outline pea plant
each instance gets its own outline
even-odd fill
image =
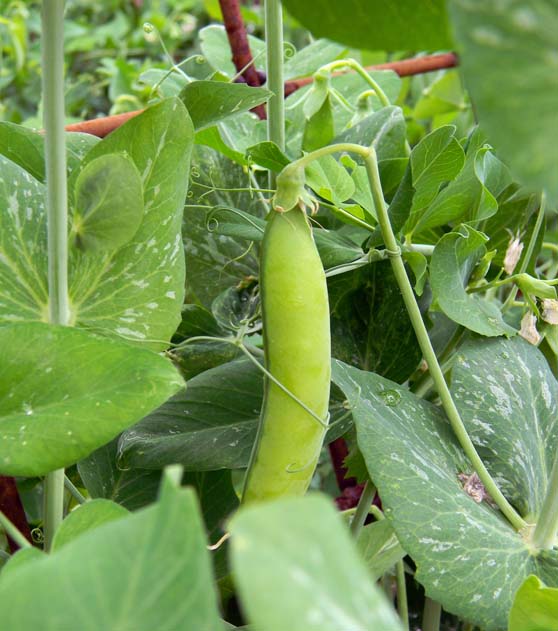
[[[0,628],[21,631],[41,629],[335,631],[385,630],[552,631],[558,618],[558,244],[558,130],[555,123],[558,10],[551,0],[436,0],[428,2],[369,0],[264,1],[264,38],[247,37],[254,66],[267,69],[263,88],[239,83],[224,27],[213,23],[198,32],[200,55],[146,70],[139,78],[150,103],[104,137],[64,130],[64,1],[43,0],[41,22],[43,130],[0,122]],[[390,69],[367,69],[370,51],[459,51],[459,68],[406,78]],[[285,43],[284,16],[314,34],[307,46]]]

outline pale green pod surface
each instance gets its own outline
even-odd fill
[[[325,275],[305,212],[297,207],[286,213],[272,211],[263,240],[260,279],[263,319],[266,367],[272,375],[321,419],[327,421],[330,381],[330,359],[331,351],[328,295]],[[266,388],[258,436],[247,475],[243,498],[244,502],[258,501],[285,495],[301,495],[306,492],[315,469],[325,434],[325,428],[291,397],[270,380],[266,378]]]

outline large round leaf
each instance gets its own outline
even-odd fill
[[[137,348],[125,342],[100,337],[74,328],[48,325],[43,323],[20,323],[0,327],[0,353],[2,357],[0,368],[0,472],[7,475],[36,476],[75,463],[159,406],[184,385],[170,361],[146,349]]]

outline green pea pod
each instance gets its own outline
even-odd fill
[[[260,281],[265,351],[265,364],[268,371],[278,382],[313,412],[314,416],[270,379],[266,378],[265,393],[258,434],[244,488],[243,502],[259,501],[285,495],[301,495],[306,492],[315,470],[326,430],[330,382],[330,336],[329,307],[325,275],[305,212],[297,207],[283,213],[273,211],[266,228],[262,246]]]

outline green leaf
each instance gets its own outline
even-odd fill
[[[250,195],[249,191],[230,191],[225,189],[249,188],[250,182],[243,169],[212,149],[197,146],[194,153],[193,166],[197,176],[192,183],[183,221],[184,247],[188,272],[186,296],[188,302],[195,302],[209,309],[216,296],[229,287],[237,284],[246,277],[257,277],[259,268],[257,248],[252,247],[249,241],[212,233],[206,229],[211,219],[211,211],[217,206],[240,209],[257,217],[263,216],[263,205],[256,196]],[[207,191],[214,187],[225,190]]]
[[[330,631],[372,629],[387,631],[400,631],[402,627],[396,615],[372,580],[357,553],[348,532],[330,501],[323,496],[313,495],[303,498],[284,499],[242,509],[231,521],[231,555],[234,577],[239,590],[243,608],[254,625],[267,631]]]
[[[97,527],[105,523],[128,516],[130,512],[117,503],[104,499],[95,499],[75,508],[64,520],[56,532],[52,545],[52,551],[55,551],[66,545],[84,533]]]
[[[399,561],[405,557],[406,553],[399,543],[391,524],[386,518],[382,520],[375,522],[364,527],[359,534],[357,541],[357,547],[363,560],[372,576],[373,580],[378,580]]]
[[[142,221],[144,212],[142,183],[140,175],[133,161],[124,155],[108,154],[89,162],[80,173],[75,184],[75,210],[73,214],[73,228],[76,246],[86,251],[114,250],[128,243],[137,231]]]
[[[486,336],[514,335],[517,331],[505,323],[497,304],[482,298],[475,294],[468,294],[464,288],[474,266],[486,252],[486,236],[464,225],[459,232],[452,232],[443,236],[436,245],[431,260],[430,275],[433,297],[437,305],[449,318],[471,330]]]
[[[461,146],[455,137],[455,126],[445,126],[437,129],[426,136],[413,149],[410,159],[412,174],[412,184],[415,191],[410,216],[405,228],[406,232],[412,231],[423,213],[435,198],[444,183],[453,179],[461,170],[464,164],[465,156]]]
[[[164,402],[184,384],[168,360],[148,350],[137,348],[118,340],[107,339],[70,327],[54,326],[41,323],[22,323],[0,327],[0,343],[3,359],[0,375],[0,433],[3,439],[0,445],[0,469],[5,475],[36,476],[74,463],[105,443]]]
[[[118,437],[107,444],[97,449],[77,464],[78,471],[87,491],[92,498],[104,498],[117,503],[131,511],[136,510],[154,502],[156,499],[161,477],[161,472],[157,470],[153,471],[138,469],[121,469],[117,467],[117,455]]]
[[[171,463],[181,463],[187,471],[202,471],[226,468],[242,468],[248,465],[257,430],[263,398],[263,375],[250,361],[243,359],[224,364],[201,373],[190,380],[187,389],[180,392],[153,413],[122,434],[119,443],[119,466],[124,468],[135,467],[147,469],[159,469]],[[327,441],[332,441],[347,431],[350,422],[335,423],[342,418],[346,418],[346,410],[341,399],[333,393],[329,410],[331,427],[327,435]]]
[[[47,557],[29,562],[10,574],[9,580],[0,574],[0,605],[3,625],[19,631],[75,629],[103,629],[145,631],[180,628],[185,631],[219,631],[222,627],[217,607],[205,537],[194,494],[191,490],[166,488],[159,503],[145,510],[103,525],[82,535]],[[29,603],[29,593],[33,593],[33,607]]]
[[[285,80],[308,76],[312,74],[322,66],[344,55],[346,47],[324,39],[317,39],[298,51],[292,56],[286,59],[284,66],[284,76]]]
[[[163,349],[178,326],[184,291],[184,261],[181,233],[181,223],[188,182],[189,165],[193,141],[192,123],[182,103],[177,98],[171,98],[151,107],[122,126],[96,145],[85,157],[84,166],[96,158],[108,154],[125,152],[131,157],[142,177],[145,209],[142,223],[131,241],[115,252],[96,257],[75,252],[70,261],[70,296],[74,311],[73,318],[77,325],[120,336],[155,350]]]
[[[264,88],[257,88],[238,83],[228,83],[220,81],[195,81],[186,85],[180,93],[180,97],[187,109],[196,130],[208,127],[232,115],[249,110],[267,101],[272,94]]]
[[[310,152],[326,145],[331,142],[335,134],[335,126],[331,96],[328,93],[321,106],[307,118],[304,130],[302,145],[302,149],[306,152]]]
[[[231,56],[230,47],[224,26],[213,24],[200,29],[199,33],[200,47],[203,54],[211,66],[216,70],[230,77],[236,76],[237,71],[232,61]],[[266,67],[265,43],[260,39],[248,34],[248,41],[253,58],[257,59],[257,66],[264,68]]]
[[[452,371],[451,389],[464,423],[484,462],[498,482],[502,491],[525,518],[532,519],[538,514],[544,497],[558,442],[558,385],[542,353],[535,347],[519,337],[511,339],[469,340],[458,352]]]
[[[179,322],[184,289],[184,263],[180,225],[188,181],[189,159],[193,138],[192,126],[184,106],[175,98],[153,106],[121,127],[91,149],[82,162],[82,168],[105,154],[127,153],[142,176],[145,207],[142,223],[132,239],[121,248],[107,253],[83,253],[75,249],[70,252],[69,271],[70,319],[72,324],[125,338],[156,350],[164,349]],[[20,167],[0,155],[0,166],[3,176],[0,182],[0,321],[34,320],[45,321],[48,315],[46,214],[44,208],[44,187]],[[71,182],[78,176],[76,168]]]
[[[332,349],[333,356],[346,362],[366,370],[373,370],[394,380],[404,382],[416,368],[422,356],[404,304],[394,279],[389,262],[373,263],[354,271],[331,278],[328,283],[331,311]]]
[[[246,359],[216,367],[200,374],[190,380],[187,387],[150,415],[121,435],[119,446],[119,466],[157,469],[171,463],[181,463],[188,471],[199,471],[223,468],[239,468],[247,465],[255,438],[263,395],[263,378],[255,366]]]
[[[558,631],[558,589],[545,586],[535,575],[528,576],[517,592],[510,614],[508,631]]]
[[[555,105],[558,95],[558,85],[556,78],[558,35],[558,14],[553,0],[507,0],[501,3],[478,0],[453,0],[449,3],[456,38],[462,52],[460,65],[473,101],[480,125],[502,158],[506,160],[517,178],[535,192],[546,189],[554,203],[558,198],[558,183],[555,166],[558,161],[558,129],[555,123]]]
[[[338,204],[350,198],[355,190],[355,185],[351,176],[347,171],[333,156],[329,155],[315,160],[305,170],[307,184],[321,197],[334,203]]]
[[[44,150],[44,135],[29,128],[3,121],[0,124],[0,154],[4,156],[21,167],[37,180],[44,183],[45,179]],[[83,133],[65,133],[67,165],[69,173],[77,166],[87,151],[99,141],[95,136]]]
[[[369,473],[381,496],[385,514],[392,524],[401,544],[417,565],[416,579],[424,585],[428,596],[440,602],[445,609],[489,631],[499,631],[505,627],[515,593],[526,576],[535,573],[554,585],[558,579],[558,551],[554,551],[534,556],[528,543],[486,502],[478,503],[465,492],[458,474],[472,474],[471,467],[441,410],[394,383],[371,373],[364,372],[335,361],[333,365],[333,380],[347,396],[357,429],[358,445],[365,459]],[[485,435],[490,432],[490,415],[485,413],[483,399],[488,391],[481,386],[494,374],[477,371],[469,373],[478,383],[476,393],[465,395],[474,399],[474,405],[483,412],[480,421],[486,424]],[[517,430],[535,436],[534,427],[525,430],[523,416],[507,416],[507,422],[517,426]],[[519,445],[512,456],[526,462],[531,458],[531,452],[523,456]],[[532,405],[535,395],[530,393],[524,405]],[[493,427],[493,445],[497,443],[497,428]]]
[[[490,152],[490,148],[483,143],[479,133],[475,132],[469,143],[464,167],[454,180],[449,183],[447,187],[440,192],[433,202],[416,220],[415,232],[444,225],[457,220],[477,221],[484,220],[496,213],[498,209],[496,197],[511,181],[507,168]]]
[[[246,153],[249,160],[265,168],[278,173],[286,166],[289,164],[290,160],[279,148],[276,144],[270,141],[263,141],[248,148]]]
[[[451,42],[445,5],[442,0],[434,0],[424,3],[417,3],[412,0],[399,0],[395,3],[384,0],[346,0],[342,4],[335,0],[315,0],[310,3],[297,0],[286,0],[284,4],[288,11],[315,36],[328,38],[346,44],[352,48],[389,51],[446,48],[451,46]]]
[[[442,74],[434,81],[423,90],[413,110],[413,117],[416,119],[430,119],[437,115],[452,112],[460,111],[466,108],[463,86],[459,74],[457,70],[451,70]]]

